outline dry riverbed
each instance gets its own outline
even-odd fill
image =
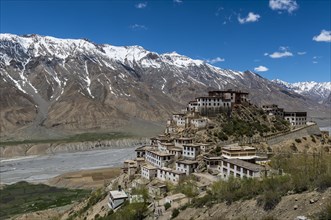
[[[71,172],[104,168],[109,168],[120,167],[125,159],[133,159],[135,156],[135,147],[127,147],[127,148],[86,151],[82,152],[66,153],[62,153],[43,156],[24,157],[11,159],[5,159],[1,160],[0,169],[1,180],[0,184],[9,184],[21,181],[34,182],[40,182],[45,183],[49,180],[59,175]],[[67,181],[71,177],[71,182],[75,182],[74,179],[79,179],[79,175],[81,175],[81,180],[85,178],[87,180],[91,178],[103,182],[105,177],[109,176],[110,174],[106,172],[97,172],[92,175],[88,175],[82,171],[80,174],[68,174],[67,180],[59,180],[60,183],[67,184],[72,184]]]

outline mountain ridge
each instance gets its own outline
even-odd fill
[[[331,94],[331,82],[320,82],[310,81],[302,82],[290,83],[283,81],[279,79],[276,79],[271,81],[279,85],[297,93],[305,95],[321,103],[323,103],[328,104],[328,98]]]
[[[30,35],[25,37],[9,34],[0,34],[0,67],[1,103],[0,132],[2,137],[19,137],[30,138],[36,136],[46,136],[51,134],[105,130],[132,130],[139,133],[141,123],[148,127],[149,123],[162,125],[172,112],[178,112],[187,102],[200,95],[206,94],[208,90],[219,89],[234,89],[249,91],[252,102],[258,105],[267,104],[271,102],[284,106],[289,110],[306,109],[314,116],[326,115],[328,110],[323,104],[319,104],[309,98],[282,87],[250,71],[242,72],[215,67],[201,60],[194,60],[176,53],[169,53],[159,54],[148,51],[139,46],[127,47],[118,47],[102,44],[96,44],[80,39],[72,40],[36,35]]]

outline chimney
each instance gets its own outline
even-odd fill
[[[121,189],[121,185],[118,185],[118,191],[119,191],[123,190]]]

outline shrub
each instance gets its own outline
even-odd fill
[[[188,205],[189,204],[186,204],[184,205],[179,208],[180,210],[184,210],[187,209]]]
[[[171,206],[172,205],[168,202],[164,204],[165,210],[168,210]]]
[[[178,216],[179,214],[179,210],[175,208],[172,213],[172,218],[174,218]]]
[[[260,207],[261,205],[265,211],[267,211],[271,210],[279,203],[281,199],[281,195],[277,192],[273,191],[265,191],[262,195],[257,198],[257,203]]]
[[[301,139],[295,139],[295,142],[300,143],[302,142]]]
[[[206,194],[205,196],[196,198],[193,198],[192,202],[192,206],[196,208],[201,208],[205,205],[209,206],[211,205],[213,200],[214,200],[214,197],[210,194]]]
[[[128,202],[125,202],[119,210],[110,215],[106,217],[105,218],[105,219],[118,220],[132,220],[130,219],[140,220],[144,219],[146,217],[145,215],[148,210],[147,205],[144,203],[133,203],[129,204]]]
[[[329,174],[322,174],[324,175],[319,175],[316,180],[316,183],[315,183],[319,190],[322,191],[326,190],[327,188],[331,187],[331,175]]]

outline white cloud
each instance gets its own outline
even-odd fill
[[[223,62],[226,60],[224,58],[216,57],[216,58],[205,60],[209,63],[214,64],[219,62]]]
[[[135,7],[139,9],[142,9],[147,7],[147,2],[141,2],[135,5]]]
[[[308,52],[297,52],[298,55],[304,55]]]
[[[270,53],[266,53],[263,55],[271,57],[272,58],[276,58],[289,57],[294,55],[289,51],[288,52],[289,48],[290,47],[284,46],[280,46],[279,49],[281,51],[277,51],[273,53],[269,54]]]
[[[316,36],[313,37],[313,40],[319,42],[331,42],[331,31],[322,30],[320,34]]]
[[[259,72],[265,72],[269,70],[267,67],[263,66],[257,66],[259,67],[255,67],[254,70],[254,71]]]
[[[276,58],[289,57],[294,55],[292,53],[288,51],[283,51],[285,52],[275,52],[269,55],[269,57],[274,58]]]
[[[242,18],[241,18],[239,14],[238,19],[238,20],[240,24],[242,24],[250,22],[257,22],[261,16],[257,14],[252,13],[254,12],[249,12],[247,16],[248,17]]]
[[[296,1],[297,0],[269,0],[269,6],[272,10],[283,11],[288,11],[286,12],[291,13],[299,8],[299,6]]]
[[[137,24],[134,24],[129,26],[132,30],[147,30],[148,28],[144,25]]]
[[[178,3],[179,4],[184,2],[181,0],[173,0],[174,3]]]
[[[317,64],[319,62],[315,61],[312,61],[313,64]]]

